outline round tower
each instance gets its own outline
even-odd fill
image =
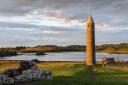
[[[96,64],[95,51],[95,24],[93,18],[90,16],[88,16],[87,23],[86,37],[86,65],[95,65]]]

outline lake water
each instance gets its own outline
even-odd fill
[[[55,53],[47,53],[47,55],[43,55],[39,56],[32,54],[26,54],[14,56],[8,57],[0,58],[0,60],[28,60],[37,59],[41,61],[85,61],[85,52],[59,52]],[[97,61],[101,61],[103,57],[111,57],[118,58],[126,60],[128,60],[128,54],[115,54],[101,53],[96,53],[96,59]]]

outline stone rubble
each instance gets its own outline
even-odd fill
[[[32,62],[30,63],[34,65],[30,66],[32,67],[28,69],[24,68],[26,69],[22,71],[22,73],[15,76],[10,76],[9,73],[6,73],[0,74],[0,85],[8,85],[13,84],[14,85],[16,81],[17,82],[22,82],[33,81],[37,80],[35,81],[42,80],[48,80],[53,78],[52,72],[50,71],[45,71],[38,69],[37,68],[36,63],[34,62]]]

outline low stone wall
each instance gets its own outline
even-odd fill
[[[52,79],[52,72],[49,70],[42,70],[38,69],[36,63],[37,65],[38,61],[30,60],[32,61],[14,61],[2,60],[0,63],[2,65],[7,65],[11,68],[6,68],[6,70],[1,73],[0,76],[0,85],[7,84],[15,84],[15,82],[23,82],[37,80],[45,80]],[[17,66],[17,68],[13,67],[10,66],[13,65],[13,64]]]

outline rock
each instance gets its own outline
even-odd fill
[[[0,77],[0,83],[1,85],[5,84],[6,85],[10,85],[11,83],[11,85],[15,84],[15,82],[13,78],[6,76],[8,75],[1,74]]]
[[[48,80],[53,78],[52,72],[50,71],[44,71],[37,69],[36,62],[32,61],[31,62],[29,61],[27,62],[26,60],[25,62],[21,62],[21,64],[19,68],[20,69],[10,69],[5,72],[3,73],[5,74],[0,74],[0,85],[5,84],[14,84],[16,82],[24,82],[36,80]]]
[[[2,74],[0,74],[0,85],[2,85]]]
[[[15,80],[18,81],[27,81],[38,80],[51,79],[52,79],[52,75],[51,71],[43,71],[36,69],[38,70],[30,70],[22,71],[24,72],[20,75],[15,77]]]

